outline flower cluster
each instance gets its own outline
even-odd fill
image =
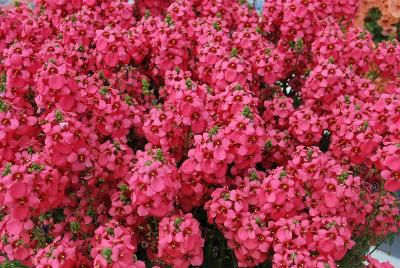
[[[201,236],[200,225],[193,217],[191,213],[183,215],[176,215],[169,217],[164,217],[159,224],[159,234],[158,255],[165,263],[174,267],[183,267],[187,268],[191,265],[197,266],[202,264],[203,260],[203,252],[204,240]]]
[[[93,263],[94,267],[126,267],[145,268],[144,262],[135,260],[136,244],[135,237],[131,230],[122,226],[117,222],[113,220],[96,229],[92,243],[92,247],[90,254],[94,259]]]
[[[267,0],[260,14],[245,0],[139,0],[135,1],[77,0],[37,0],[34,11],[21,3],[0,12],[0,262],[36,267],[166,267],[213,266],[217,261],[221,267],[252,267],[265,264],[274,267],[364,267],[391,267],[386,263],[381,264],[370,256],[367,250],[400,229],[399,199],[394,193],[400,190],[400,44],[395,40],[375,44],[371,34],[352,24],[359,4],[357,0]]]

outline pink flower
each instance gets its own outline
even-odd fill
[[[183,215],[176,215],[163,218],[159,225],[159,229],[158,256],[168,264],[181,267],[188,267],[191,265],[200,266],[203,262],[203,252],[204,240],[201,236],[200,225],[193,217],[191,213]]]
[[[319,229],[316,235],[314,235],[314,240],[318,242],[318,251],[323,255],[330,255],[337,259],[341,259],[345,255],[346,251],[354,245],[354,242],[350,240],[351,234],[351,230],[347,226],[346,219],[336,218],[331,219],[321,219],[324,226]],[[315,220],[319,220],[317,217]]]
[[[289,123],[290,127],[289,130],[292,135],[301,143],[308,146],[313,145],[318,143],[322,136],[324,127],[318,117],[313,111],[308,109],[300,110],[295,111],[289,119]]]
[[[166,154],[159,149],[153,150],[149,149],[147,152],[137,151],[136,155],[137,161],[132,170],[132,174],[127,177],[131,192],[131,199],[135,209],[139,216],[143,216],[152,215],[161,218],[173,210],[173,202],[180,185],[177,179],[177,171],[172,159]]]
[[[95,39],[96,45],[96,49],[100,52],[97,56],[97,64],[102,66],[104,61],[106,66],[113,67],[117,66],[120,62],[121,64],[129,62],[129,56],[127,52],[126,45],[127,41],[125,37],[119,33],[116,29],[111,29],[107,28],[104,30],[100,30],[96,31],[96,35]]]
[[[221,92],[228,85],[234,82],[238,83],[243,87],[247,85],[248,83],[252,81],[252,77],[248,69],[250,64],[240,56],[239,57],[237,50],[233,50],[230,55],[225,57],[221,60],[216,63],[214,68],[216,69],[216,74],[213,78],[213,84],[218,92]]]
[[[148,262],[155,267],[171,266],[178,267],[201,266],[204,260],[225,263],[222,257],[240,267],[253,267],[267,262],[277,267],[314,267],[321,268],[351,265],[344,263],[362,243],[373,245],[382,238],[399,231],[400,222],[399,198],[393,193],[400,190],[400,84],[399,71],[400,51],[398,41],[394,40],[374,44],[372,34],[353,25],[359,2],[355,0],[314,1],[304,0],[265,0],[261,15],[247,1],[227,0],[137,0],[132,4],[125,0],[39,0],[35,10],[20,2],[0,11],[0,243],[0,261],[19,261],[22,265],[41,268],[62,267],[144,268]],[[225,257],[222,248],[214,248],[214,239],[221,239],[234,254]],[[369,267],[392,267],[367,257]],[[203,253],[204,244],[211,250]]]
[[[370,256],[365,257],[367,258],[368,264],[369,262],[368,268],[394,268],[394,266],[388,262],[384,262],[382,263],[375,259]]]
[[[385,181],[384,187],[386,191],[395,192],[400,190],[400,172],[397,171],[397,172],[389,170],[383,170],[381,173],[382,177],[386,180]]]
[[[131,256],[136,252],[137,246],[137,242],[131,230],[121,225],[114,219],[95,229],[95,238],[91,242],[92,248],[90,252],[91,257],[94,258],[93,263],[94,266],[103,267],[118,267],[122,266],[127,267],[144,267],[142,262],[136,260]]]

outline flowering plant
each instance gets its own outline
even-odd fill
[[[370,256],[370,248],[379,245],[400,229],[399,199],[394,193],[400,190],[400,47],[396,40],[374,44],[371,34],[352,24],[359,5],[358,0],[267,0],[260,15],[245,0],[138,0],[131,4],[126,1],[86,0],[37,0],[35,11],[20,3],[0,13],[0,267],[70,268],[75,267],[117,268],[130,267],[302,267],[332,268],[337,267],[394,267],[388,263],[380,263]]]

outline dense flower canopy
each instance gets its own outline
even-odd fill
[[[400,45],[395,39],[375,44],[370,33],[353,24],[360,3],[356,0],[267,0],[260,15],[245,0],[138,0],[131,4],[123,0],[37,0],[35,11],[18,2],[13,8],[0,12],[0,262],[40,268],[59,267],[180,267],[198,266],[211,267],[331,267],[393,267],[388,263],[380,263],[368,254],[370,247],[379,244],[400,228],[399,200],[394,193],[400,189]]]

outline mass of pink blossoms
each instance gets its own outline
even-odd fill
[[[29,267],[46,268],[94,267],[98,268],[149,267],[185,267],[222,262],[218,258],[232,258],[235,267],[254,267],[263,263],[275,267],[321,268],[350,267],[355,260],[371,268],[391,268],[390,263],[380,263],[367,254],[369,249],[400,229],[399,199],[393,194],[400,189],[400,44],[395,40],[375,44],[369,33],[352,25],[358,6],[358,0],[267,0],[260,15],[244,0],[138,0],[131,4],[123,0],[36,0],[36,11],[21,4],[0,13],[0,262],[17,261]],[[224,246],[232,256],[222,256]]]

